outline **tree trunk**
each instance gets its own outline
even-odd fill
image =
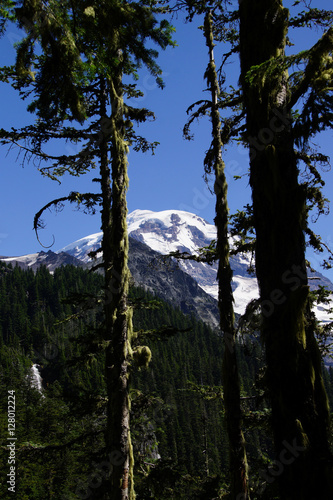
[[[269,482],[279,479],[281,498],[298,500],[318,498],[318,489],[322,487],[321,498],[332,497],[332,486],[330,476],[330,455],[328,438],[329,418],[329,409],[322,378],[320,357],[312,329],[307,327],[305,315],[309,291],[306,272],[304,231],[307,223],[306,199],[304,189],[298,182],[298,169],[295,155],[291,116],[287,111],[289,98],[288,75],[277,67],[261,73],[262,67],[257,70],[257,77],[250,76],[248,72],[252,67],[284,55],[289,13],[280,0],[241,0],[240,4],[240,38],[241,82],[243,91],[247,123],[247,138],[250,144],[250,175],[256,236],[256,269],[260,292],[262,319],[262,336],[266,352],[267,368],[267,384],[272,406],[272,422],[275,445],[276,459]]]
[[[101,165],[101,179],[103,200],[102,217],[103,239],[102,243],[105,277],[105,339],[107,343],[106,352],[106,378],[108,402],[107,410],[106,449],[108,458],[112,466],[112,470],[105,498],[109,500],[134,500],[133,475],[133,458],[130,434],[130,422],[129,379],[128,360],[130,347],[131,319],[130,311],[127,306],[127,298],[129,285],[127,215],[126,193],[128,184],[127,171],[127,146],[125,140],[124,109],[122,94],[122,75],[119,70],[119,75],[114,75],[107,82],[102,78],[101,141],[100,145]],[[112,106],[111,118],[107,117],[106,106],[108,96]],[[108,144],[111,140],[111,179],[108,155]]]
[[[241,425],[240,387],[236,353],[236,340],[235,321],[233,305],[232,274],[229,259],[228,220],[227,183],[224,171],[225,167],[222,157],[221,125],[218,104],[219,89],[214,59],[213,46],[212,16],[210,12],[205,15],[204,31],[207,45],[209,49],[210,60],[206,75],[212,98],[212,110],[211,114],[214,156],[216,211],[215,223],[217,230],[217,253],[219,261],[218,266],[217,279],[219,288],[218,301],[220,316],[220,327],[223,334],[224,343],[223,374],[223,380],[224,402],[229,443],[230,495],[231,500],[249,499],[247,462],[244,438]]]

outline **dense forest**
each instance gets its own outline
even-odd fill
[[[14,390],[16,395],[17,483],[19,498],[25,500],[100,498],[103,476],[111,466],[103,458],[103,434],[106,422],[105,404],[106,390],[103,372],[103,352],[97,348],[104,313],[96,300],[103,285],[102,276],[71,266],[60,267],[52,274],[43,266],[35,272],[1,264],[0,293],[1,343],[0,356],[1,386],[1,471],[6,470],[7,455],[6,448],[8,389]],[[134,286],[130,293],[130,301],[135,305],[134,330],[151,336],[149,343],[153,356],[149,368],[133,366],[131,377],[132,419],[135,462],[136,493],[138,499],[214,498],[228,491],[226,482],[228,447],[223,415],[224,411],[222,394],[221,365],[223,346],[220,336],[206,325],[182,313]],[[261,374],[264,362],[259,342],[253,338],[240,338],[238,349],[244,417],[248,425],[246,435],[251,483],[256,498],[274,498],[274,476],[269,475],[269,465],[272,458],[272,437],[269,429],[270,407],[264,396]],[[39,364],[44,388],[40,392],[32,383],[31,368],[33,364]],[[333,370],[325,371],[325,381],[331,404],[333,400]],[[6,482],[2,480],[1,497],[8,495]]]

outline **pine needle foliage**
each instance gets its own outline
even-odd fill
[[[171,38],[173,29],[167,21],[156,17],[161,11],[155,2],[112,0],[89,4],[82,0],[66,2],[31,0],[15,3],[15,22],[26,33],[16,47],[16,63],[1,70],[1,80],[10,82],[23,98],[29,100],[27,109],[36,116],[35,124],[18,130],[0,131],[1,143],[18,146],[23,153],[23,161],[33,160],[42,174],[56,180],[65,174],[77,176],[99,167],[101,193],[74,193],[51,202],[38,213],[35,219],[35,229],[39,224],[39,215],[50,206],[61,207],[64,201],[75,202],[89,211],[94,210],[94,205],[99,204],[101,209],[102,248],[105,283],[105,323],[103,339],[106,344],[105,371],[108,396],[107,410],[108,420],[105,436],[107,453],[120,452],[123,458],[107,481],[103,499],[134,499],[133,460],[129,421],[130,408],[128,378],[128,368],[133,352],[131,348],[132,324],[132,310],[127,304],[129,284],[126,192],[128,187],[127,156],[130,148],[144,151],[153,150],[158,143],[151,143],[136,133],[133,122],[138,123],[154,118],[153,113],[145,108],[134,108],[126,99],[141,96],[135,85],[140,67],[146,67],[159,87],[163,89],[162,71],[156,62],[158,52],[153,46],[162,49],[174,44]],[[51,141],[66,151],[69,143],[76,153],[56,155],[48,154],[47,148]],[[141,347],[140,352],[146,365],[150,357],[148,348]]]

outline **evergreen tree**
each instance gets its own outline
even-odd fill
[[[16,66],[2,70],[3,78],[9,80],[24,96],[32,94],[34,99],[27,108],[38,115],[36,123],[19,131],[1,132],[4,143],[16,143],[23,140],[26,154],[39,157],[41,173],[55,179],[67,172],[73,175],[81,175],[98,164],[100,172],[101,195],[74,193],[50,203],[36,215],[35,225],[38,229],[40,216],[47,207],[68,201],[83,204],[86,210],[92,210],[96,203],[101,202],[103,267],[105,276],[104,296],[105,312],[104,343],[106,351],[105,373],[108,395],[107,415],[108,421],[105,437],[107,456],[117,456],[115,465],[105,490],[105,498],[119,499],[134,498],[133,469],[133,457],[130,437],[128,376],[131,353],[131,311],[127,304],[128,287],[129,283],[126,192],[128,186],[127,169],[127,155],[130,144],[137,150],[146,150],[156,146],[135,134],[132,121],[141,122],[154,115],[146,109],[136,109],[124,102],[124,98],[136,97],[140,95],[133,84],[124,84],[124,75],[136,78],[139,66],[144,64],[162,87],[161,72],[155,61],[157,51],[145,46],[149,39],[163,49],[171,44],[171,27],[165,20],[158,24],[155,15],[159,10],[150,1],[130,2],[113,0],[87,6],[85,1],[55,2],[25,1],[17,3],[16,13],[18,25],[26,30],[26,35],[17,47]],[[45,154],[43,147],[51,139],[71,141],[80,148],[78,154],[54,156]],[[35,50],[36,42],[40,43],[42,54]],[[75,122],[77,127],[67,124]],[[148,354],[148,349],[140,351]],[[43,161],[49,162],[43,167]]]
[[[195,117],[209,113],[212,124],[212,142],[205,159],[205,176],[214,173],[214,191],[216,199],[216,210],[215,223],[217,230],[217,240],[213,251],[214,257],[206,252],[205,258],[218,260],[218,270],[217,274],[218,288],[218,299],[220,318],[220,326],[223,337],[224,346],[223,367],[223,386],[226,421],[229,442],[230,488],[230,498],[236,498],[241,495],[245,499],[249,498],[248,475],[245,442],[241,425],[242,419],[241,412],[239,374],[236,353],[236,328],[233,304],[232,279],[232,270],[230,264],[230,251],[228,229],[228,218],[229,212],[227,196],[228,188],[225,172],[225,165],[222,157],[223,139],[222,126],[219,108],[219,103],[221,98],[216,67],[214,57],[214,43],[213,14],[211,9],[205,13],[203,30],[209,53],[209,62],[205,75],[212,100],[198,103],[201,105],[197,111],[193,113],[188,123],[185,127],[185,136],[189,136],[189,126]],[[193,105],[189,109],[193,110]],[[230,139],[226,135],[226,140]]]
[[[333,13],[311,9],[292,19],[280,0],[239,1],[241,81],[246,117],[245,139],[250,143],[250,179],[253,203],[253,217],[256,236],[256,270],[260,291],[262,325],[261,330],[266,353],[267,366],[266,379],[272,406],[272,421],[277,459],[281,461],[291,446],[298,450],[277,475],[282,499],[313,499],[319,495],[326,498],[332,496],[332,458],[329,447],[329,408],[322,377],[320,356],[311,324],[307,324],[306,313],[309,293],[305,257],[305,234],[310,232],[307,224],[308,206],[313,206],[313,193],[323,203],[322,195],[311,183],[299,184],[299,162],[303,157],[320,185],[320,176],[314,164],[319,156],[307,154],[309,137],[331,125],[328,117],[332,116],[332,64],[333,32],[331,26],[311,49],[289,58],[285,54],[289,28],[315,24],[328,27],[331,22]],[[302,96],[305,100],[302,110],[295,114],[292,109]],[[289,76],[288,70],[295,62],[305,68]]]
[[[261,325],[262,336],[266,351],[267,367],[266,381],[272,401],[273,425],[277,458],[284,454],[289,442],[297,443],[304,453],[278,475],[282,498],[310,498],[316,495],[316,477],[321,477],[326,496],[331,495],[331,454],[329,448],[329,408],[322,377],[320,355],[315,338],[315,323],[309,311],[310,305],[305,256],[305,234],[310,245],[319,250],[323,249],[321,238],[314,234],[307,223],[310,209],[316,208],[319,214],[324,213],[327,202],[320,191],[323,184],[317,165],[328,161],[328,157],[310,149],[309,140],[317,133],[329,127],[332,114],[332,12],[309,7],[291,19],[280,1],[260,2],[240,0],[238,12],[231,8],[215,22],[216,39],[230,43],[231,48],[223,57],[222,66],[231,55],[239,51],[241,63],[241,92],[222,93],[219,104],[220,109],[231,109],[232,114],[223,119],[221,130],[222,142],[238,135],[250,149],[250,181],[254,206],[236,216],[236,226],[242,231],[237,250],[246,251],[253,248],[253,242],[246,238],[250,228],[256,236],[256,270],[260,289]],[[289,56],[285,54],[289,29],[315,25],[328,30],[310,50]],[[208,5],[215,11],[220,8],[214,2],[185,2],[179,1],[174,9],[180,8],[186,3],[191,17],[197,12],[204,13]],[[192,115],[191,120],[207,111],[206,101],[199,101],[200,109]],[[302,184],[299,179],[301,162],[306,165],[307,179]],[[293,108],[303,97],[305,102],[301,110],[294,113]],[[288,75],[288,69],[299,65],[298,71]],[[214,156],[212,147],[207,158],[210,162]],[[217,253],[210,247],[211,259]]]

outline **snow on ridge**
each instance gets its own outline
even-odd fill
[[[210,224],[199,216],[180,210],[166,210],[158,212],[143,210],[136,210],[128,216],[128,228],[129,234],[133,233],[132,236],[138,237],[154,250],[164,254],[178,250],[193,253],[197,252],[198,245],[194,242],[191,228],[196,228],[202,235],[203,244],[209,244],[212,239],[216,238],[216,229],[214,225]],[[149,224],[156,227],[149,230]],[[174,228],[173,234],[169,231]],[[155,231],[158,227],[158,232]]]
[[[91,260],[87,253],[97,249],[100,245],[103,233],[99,232],[100,233],[95,233],[88,236],[80,239],[64,247],[56,252],[58,254],[62,252],[65,252],[85,262],[87,262]]]
[[[91,246],[96,243],[100,241],[102,237],[102,232],[98,232],[100,233],[95,233],[88,236],[82,238],[64,247],[60,250],[59,250],[55,253],[65,252],[72,249],[77,247],[78,248],[85,246]]]
[[[13,262],[20,262],[27,265],[29,267],[35,264],[37,260],[39,254],[38,253],[34,253],[32,254],[27,254],[22,256],[12,257],[1,257],[1,261],[8,263]]]
[[[234,309],[235,313],[242,315],[245,311],[247,305],[250,301],[259,297],[259,293],[257,281],[256,279],[249,277],[245,277],[238,275],[233,275],[233,285]],[[209,285],[199,285],[205,292],[213,297],[217,300],[218,298],[218,284],[216,283]]]
[[[211,227],[215,229],[215,226],[209,223],[199,216],[195,214],[188,212],[180,210],[167,210],[155,212],[150,210],[145,210],[137,209],[130,213],[127,220],[128,224],[129,232],[139,228],[141,223],[151,220],[159,220],[164,222],[165,226],[169,227],[173,225],[173,223],[171,219],[172,215],[178,215],[184,224],[184,222],[188,223],[194,221],[201,226],[208,229]]]
[[[206,239],[210,241],[216,237],[216,230],[214,225],[210,224],[199,216],[185,211],[175,210],[167,210],[156,212],[149,210],[136,209],[128,215],[127,221],[128,223],[128,231],[129,235],[136,231],[140,232],[140,227],[146,223],[160,223],[163,230],[170,228],[175,225],[179,228],[178,239],[178,246],[175,241],[171,242],[171,235],[160,236],[153,231],[149,232],[142,232],[142,240],[154,250],[163,253],[168,253],[171,251],[177,250],[179,245],[186,248],[191,252],[195,252],[196,247],[193,243],[191,231],[186,226],[196,226],[204,235]],[[90,259],[84,257],[91,249],[99,244],[102,238],[102,232],[98,232],[79,239],[67,245],[55,253],[66,252],[76,257],[86,261]],[[180,220],[180,226],[178,226],[177,215]],[[173,221],[172,216],[177,216]]]
[[[169,210],[157,211],[137,209],[130,213],[127,218],[129,235],[143,242],[158,253],[165,254],[178,250],[196,254],[199,246],[206,246],[211,240],[216,239],[216,227],[195,214],[179,210]],[[251,261],[249,256],[241,254],[233,258],[231,262],[234,273],[233,278],[233,284],[235,304],[235,312],[240,314],[244,313],[247,303],[251,300],[259,296],[257,279],[246,275],[246,269]],[[205,263],[193,264],[189,261],[180,261],[179,264],[182,269],[193,277],[204,291],[217,299],[218,289],[217,283],[212,275],[212,268]],[[73,242],[57,252],[64,251],[86,262],[90,260],[86,253],[97,248],[102,238],[102,233],[96,233]],[[329,316],[323,307],[314,307],[316,314],[320,322],[327,322]],[[229,239],[232,247],[234,239]]]

